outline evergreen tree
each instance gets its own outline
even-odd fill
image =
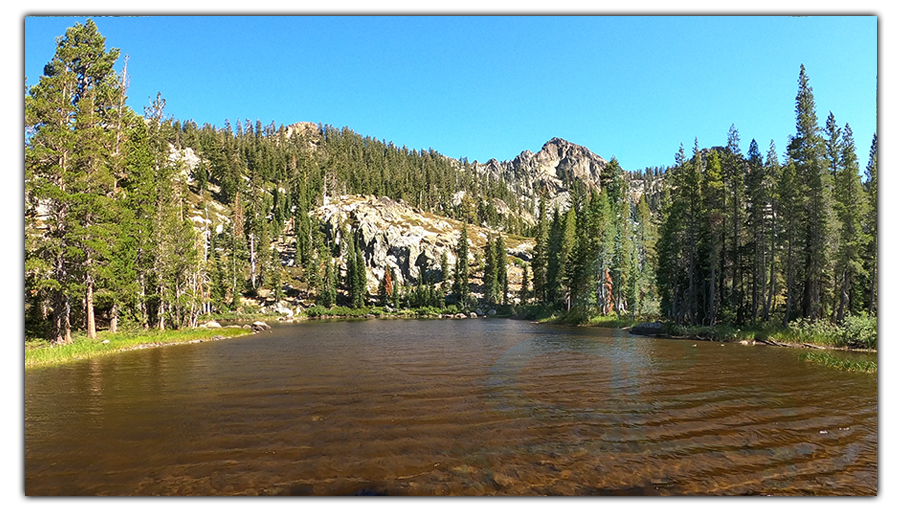
[[[327,308],[331,308],[335,305],[337,297],[337,291],[336,286],[337,284],[333,258],[326,254],[324,258],[325,268],[322,288],[318,299],[319,303]]]
[[[468,253],[469,247],[467,233],[467,224],[464,222],[456,250],[457,260],[452,291],[460,307],[464,307],[468,302],[469,291],[468,278]]]
[[[793,161],[789,160],[783,169],[778,189],[779,205],[781,209],[783,229],[782,238],[782,262],[786,286],[785,307],[782,323],[783,327],[796,317],[796,296],[798,279],[798,273],[797,258],[803,231],[800,227],[802,219],[803,203],[798,194],[800,188],[797,169]]]
[[[400,293],[403,286],[399,281],[392,289],[391,297],[393,306],[395,310],[400,308],[400,302],[401,300]],[[400,277],[392,276],[394,278],[400,279]]]
[[[354,288],[353,307],[358,308],[365,307],[366,303],[367,285],[367,271],[362,247],[357,243],[355,247],[356,254],[355,265],[356,265],[354,283]]]
[[[563,223],[558,206],[554,210],[549,226],[547,244],[547,259],[546,282],[545,290],[546,296],[546,303],[554,306],[557,305],[562,290],[560,282],[564,272],[560,263],[563,235]]]
[[[630,269],[631,247],[628,221],[631,213],[630,201],[627,192],[627,184],[623,172],[615,159],[609,163],[612,170],[612,180],[610,184],[610,201],[614,231],[610,273],[612,281],[612,297],[616,313],[620,316],[627,308],[627,282]]]
[[[530,298],[529,283],[529,270],[528,263],[523,263],[523,268],[521,285],[519,293],[519,299],[521,304],[527,304]]]
[[[801,257],[798,258],[802,266],[802,316],[806,318],[819,318],[821,311],[821,293],[826,262],[827,207],[830,205],[823,176],[826,172],[823,167],[825,148],[815,110],[815,101],[805,68],[801,65],[795,106],[796,120],[796,134],[791,137],[788,154],[796,169],[798,189],[794,194],[802,203],[801,219],[802,239]]]
[[[741,321],[743,317],[744,289],[743,281],[744,275],[742,255],[743,241],[744,198],[745,192],[745,162],[740,147],[740,135],[733,124],[728,133],[726,152],[722,158],[723,172],[723,180],[727,195],[725,199],[726,203],[726,227],[729,231],[725,232],[727,256],[727,269],[723,268],[722,273],[730,278],[729,296],[727,300],[732,318]]]
[[[768,209],[766,213],[769,250],[769,268],[767,289],[763,312],[763,321],[769,321],[770,313],[773,306],[777,283],[776,266],[776,247],[778,246],[780,209],[778,205],[778,199],[776,188],[778,180],[781,176],[781,168],[779,163],[774,141],[771,140],[765,166],[766,172],[765,187],[769,201]]]
[[[655,285],[653,278],[656,267],[656,259],[655,248],[657,240],[656,226],[653,220],[653,215],[646,194],[641,196],[636,209],[637,215],[635,230],[635,245],[637,256],[634,262],[637,269],[636,285],[638,292],[638,306],[636,310],[641,314],[649,314],[656,311],[651,303],[656,300]]]
[[[509,302],[508,295],[509,285],[507,267],[507,253],[502,233],[499,233],[495,242],[495,251],[496,285],[500,295],[496,298],[497,302],[507,306]]]
[[[873,137],[870,149],[869,161],[866,170],[867,179],[864,188],[869,207],[869,211],[865,220],[865,231],[869,237],[868,241],[867,268],[869,276],[868,283],[868,299],[867,310],[869,315],[875,315],[877,308],[877,273],[878,253],[877,224],[878,220],[877,179],[877,133]]]
[[[862,187],[860,182],[858,161],[855,151],[855,145],[851,128],[848,123],[844,128],[840,145],[840,166],[835,177],[834,194],[836,213],[840,226],[838,255],[836,265],[836,271],[839,282],[839,296],[836,318],[838,322],[843,321],[845,314],[852,312],[851,297],[855,283],[865,273],[862,257],[868,236],[862,232],[862,222],[864,218],[866,205]]]
[[[446,250],[443,250],[441,257],[441,299],[443,305],[443,300],[450,288],[450,277],[449,260],[448,255]]]
[[[38,84],[31,88],[25,100],[25,115],[27,129],[25,161],[27,198],[33,208],[41,204],[47,211],[45,222],[47,230],[38,241],[25,245],[30,252],[26,260],[36,279],[34,283],[51,297],[52,313],[50,340],[57,343],[71,343],[71,310],[73,298],[83,298],[87,313],[88,336],[95,337],[93,296],[98,268],[107,261],[109,238],[104,223],[110,219],[108,194],[114,189],[115,179],[109,166],[120,99],[122,95],[120,82],[113,67],[119,55],[119,49],[106,49],[105,40],[91,19],[83,25],[77,23],[58,39],[55,55],[46,66]]]
[[[722,176],[722,167],[718,152],[714,150],[707,155],[707,164],[702,186],[705,210],[701,242],[702,255],[707,258],[707,266],[705,270],[709,272],[706,281],[706,319],[710,326],[714,325],[719,315],[724,284],[722,270],[724,250],[725,188]]]
[[[484,266],[482,278],[483,288],[483,300],[485,304],[497,304],[499,291],[497,283],[497,275],[498,271],[496,263],[496,253],[494,244],[492,238],[488,236],[484,252]]]
[[[547,259],[548,233],[548,228],[546,216],[546,201],[544,196],[541,196],[539,204],[539,211],[535,234],[535,244],[533,250],[532,268],[533,270],[533,290],[535,301],[539,304],[546,303]]]
[[[748,149],[747,162],[748,171],[746,184],[748,204],[747,228],[750,234],[750,245],[752,249],[750,291],[751,295],[750,320],[753,324],[757,322],[766,284],[766,266],[768,248],[766,241],[766,210],[769,202],[765,179],[766,170],[756,141],[752,140]]]

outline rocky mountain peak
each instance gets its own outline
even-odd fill
[[[570,142],[558,137],[554,137],[545,143],[537,153],[526,150],[511,160],[503,161],[492,159],[483,164],[474,164],[478,173],[488,175],[495,179],[501,179],[527,197],[541,192],[549,198],[551,211],[556,207],[565,208],[568,204],[570,187],[575,183],[582,183],[591,188],[599,189],[605,185],[609,179],[609,174],[605,171],[608,161],[585,147]]]

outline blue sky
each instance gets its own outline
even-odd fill
[[[626,170],[670,164],[681,143],[689,153],[696,137],[701,147],[722,145],[732,123],[739,130],[743,152],[755,138],[764,154],[773,139],[780,155],[794,129],[794,103],[800,64],[807,66],[821,124],[831,110],[840,124],[851,124],[863,169],[876,125],[877,20],[874,16],[756,17],[591,17],[403,17],[211,17],[156,16],[150,17],[93,17],[109,46],[129,55],[130,103],[139,113],[159,91],[167,101],[167,112],[175,118],[223,126],[225,119],[282,124],[305,121],[350,128],[359,133],[416,149],[431,148],[448,156],[481,161],[512,158],[525,149],[536,151],[549,139],[556,136],[587,147],[607,159],[615,155]],[[55,38],[81,18],[24,18],[24,65],[28,85],[36,82],[55,49]]]

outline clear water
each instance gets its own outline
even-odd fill
[[[511,320],[459,320],[309,322],[276,326],[271,333],[223,341],[136,351],[25,373],[25,494],[30,495],[338,495],[361,494],[416,495],[553,494],[566,495],[769,494],[874,495],[877,491],[877,376],[843,372],[798,361],[799,350],[637,337],[618,330],[564,328]]]

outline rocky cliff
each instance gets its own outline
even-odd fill
[[[343,225],[351,232],[356,232],[361,239],[367,268],[369,291],[375,293],[380,279],[384,276],[385,268],[390,268],[397,281],[414,284],[418,276],[419,268],[423,266],[435,282],[441,281],[441,257],[446,251],[451,271],[455,270],[457,259],[455,253],[463,225],[458,221],[432,214],[413,207],[404,202],[370,196],[341,196],[326,200],[324,204],[313,211],[313,215],[322,223],[327,234],[339,241],[339,232]],[[496,233],[491,230],[470,225],[467,230],[470,254],[467,260],[472,261],[485,245],[489,236]],[[517,257],[530,257],[533,240],[512,236],[504,236],[508,254]]]

